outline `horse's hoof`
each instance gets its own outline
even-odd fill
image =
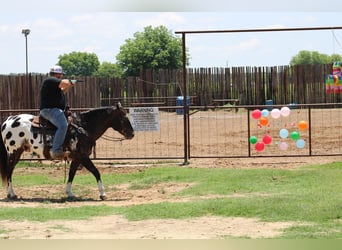
[[[101,195],[100,198],[102,200],[106,200],[108,198],[104,195]]]
[[[7,199],[12,200],[18,200],[18,199],[17,195],[11,196],[9,193],[7,196]]]
[[[65,199],[68,201],[76,201],[77,199],[77,197],[75,196],[69,196]]]

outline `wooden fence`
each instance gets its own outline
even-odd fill
[[[274,104],[287,104],[294,103],[298,104],[329,103],[341,102],[340,94],[325,93],[325,76],[332,73],[332,65],[307,65],[264,67],[201,68],[191,68],[187,69],[188,88],[187,92],[191,98],[191,105],[207,106],[215,104],[215,100],[222,100],[222,104],[229,100],[238,100],[240,105],[264,105],[268,99]],[[79,84],[68,92],[67,96],[68,104],[73,108],[86,108],[110,105],[119,100],[126,106],[143,105],[171,106],[176,104],[176,96],[183,95],[182,70],[161,70],[157,71],[144,70],[139,77],[130,77],[126,79],[86,77],[81,79],[85,81]],[[46,75],[30,75],[0,75],[0,91],[1,95],[0,110],[25,109],[38,109],[39,89],[41,82]]]

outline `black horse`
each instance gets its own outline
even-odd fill
[[[99,172],[89,157],[97,139],[101,137],[105,132],[110,127],[122,134],[126,139],[130,139],[134,137],[134,131],[124,109],[119,104],[115,107],[104,107],[92,109],[75,115],[73,122],[69,127],[64,144],[64,148],[71,152],[69,156],[71,161],[68,179],[66,187],[66,192],[69,198],[75,197],[71,190],[72,183],[77,170],[80,166],[84,166],[88,170],[95,176],[98,186],[101,200],[105,200],[106,196]],[[52,142],[54,133],[47,135],[43,141],[43,135],[34,130],[33,125],[34,115],[22,114],[21,115],[11,116],[1,125],[0,148],[0,171],[3,183],[7,185],[8,199],[18,199],[12,187],[12,177],[13,171],[23,152],[25,151],[34,153],[40,156],[46,156],[46,143]]]

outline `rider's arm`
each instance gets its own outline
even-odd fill
[[[59,88],[64,92],[65,92],[69,89],[75,85],[75,83],[70,81],[69,79],[62,79],[59,85]]]

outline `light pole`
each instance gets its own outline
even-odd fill
[[[26,75],[28,75],[28,50],[27,41],[27,37],[30,33],[30,29],[22,29],[22,35],[23,33],[25,37],[26,53]]]

